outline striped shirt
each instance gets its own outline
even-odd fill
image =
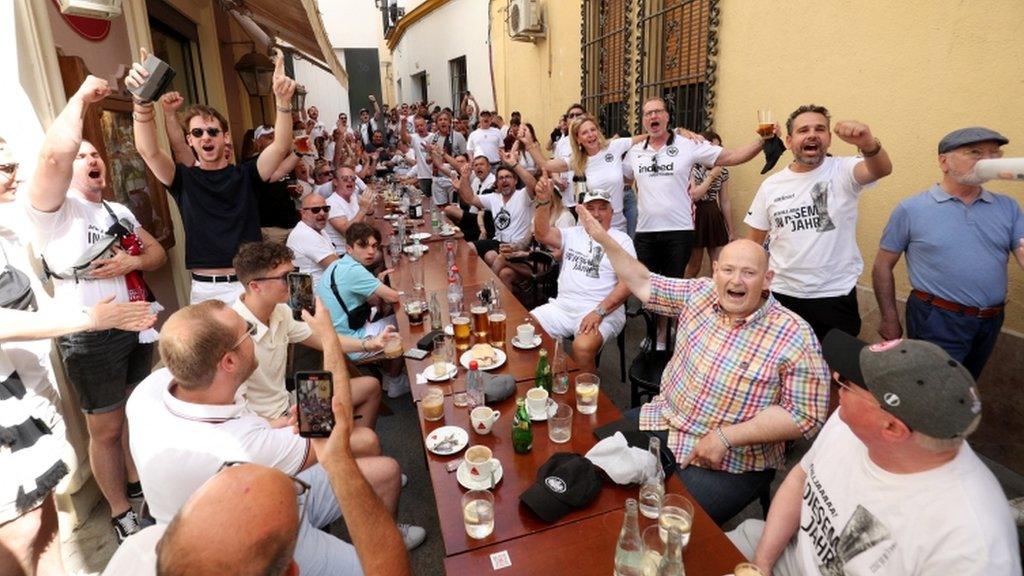
[[[658,314],[678,317],[674,351],[662,375],[661,392],[640,409],[640,427],[643,431],[668,429],[668,445],[680,462],[687,458],[701,438],[719,426],[726,426],[750,420],[767,407],[777,405],[789,413],[806,438],[812,437],[827,417],[830,375],[814,333],[804,320],[781,305],[770,295],[760,308],[742,321],[734,322],[719,308],[715,284],[711,279],[681,280],[652,274],[648,309]],[[733,473],[778,468],[784,464],[784,441],[735,447],[726,454],[721,469]]]

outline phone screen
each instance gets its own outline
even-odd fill
[[[315,309],[312,278],[309,274],[294,272],[288,274],[289,298],[289,305],[293,312],[293,318],[296,320],[302,320],[301,310],[305,309],[311,314],[315,314]]]
[[[331,403],[333,395],[333,388],[332,373],[326,371],[298,372],[295,377],[298,420],[300,437],[325,437],[329,436],[335,424]]]

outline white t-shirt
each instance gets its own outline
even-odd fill
[[[571,158],[572,154],[571,143],[569,135],[564,135],[555,144],[553,155],[554,159],[562,159],[567,165],[571,165]],[[573,191],[572,185],[573,171],[569,170],[560,174],[560,177],[568,184],[562,192],[563,205],[570,208],[576,205],[576,200]]]
[[[1004,494],[997,480],[965,442],[954,459],[938,468],[911,474],[893,474],[873,464],[866,447],[836,413],[829,418],[813,445],[799,464],[808,474],[802,493],[801,512],[795,552],[803,574],[843,574],[849,576],[977,575],[1022,574],[1016,532]],[[829,563],[835,571],[821,569]]]
[[[226,405],[199,405],[178,400],[168,391],[173,378],[166,367],[155,371],[138,385],[127,402],[126,413],[130,431],[130,450],[139,472],[151,513],[158,523],[167,524],[191,495],[227,461],[245,461],[272,467],[291,475],[301,470],[310,448],[308,441],[295,434],[290,427],[272,428],[267,421],[249,410],[240,394],[236,394],[234,403]]]
[[[325,226],[325,230],[317,231],[300,220],[289,234],[285,244],[294,252],[294,265],[298,266],[300,272],[310,274],[314,282],[314,286],[319,284],[324,268],[318,263],[323,259],[331,255],[337,254],[334,246],[325,231],[330,225]]]
[[[608,146],[593,156],[588,157],[585,173],[588,189],[600,189],[609,193],[611,197],[611,203],[615,214],[621,214],[623,210],[624,192],[623,155],[627,153],[632,146],[632,141],[628,138],[618,138],[608,141]],[[571,158],[567,162],[571,164]]]
[[[470,133],[467,143],[467,149],[471,160],[480,155],[486,156],[492,164],[500,161],[499,149],[503,142],[500,130],[493,127],[486,129],[479,128]]]
[[[863,159],[855,157],[826,157],[822,165],[807,173],[796,173],[787,167],[763,181],[743,222],[754,228],[768,231],[770,267],[775,273],[771,289],[785,295],[802,298],[818,298],[845,295],[852,290],[863,269],[863,264],[856,240],[856,228],[859,195],[864,187],[856,182],[853,175],[854,167]]]
[[[103,572],[101,576],[156,576],[157,562],[156,546],[163,536],[166,529],[166,525],[152,525],[130,536],[118,546]]]
[[[257,328],[256,334],[253,338],[258,367],[240,389],[249,410],[265,418],[272,419],[284,415],[289,407],[289,396],[285,386],[288,345],[302,342],[312,336],[312,330],[305,322],[294,320],[291,308],[285,304],[277,304],[271,314],[268,326],[261,323],[240,298],[231,306],[242,318],[253,323]]]
[[[723,148],[705,142],[699,143],[671,134],[667,144],[657,151],[645,141],[636,144],[629,150],[624,168],[626,176],[635,179],[638,192],[638,213],[637,232],[651,232],[685,230],[693,230],[692,203],[688,189],[691,169],[694,164],[713,166]]]
[[[530,233],[534,210],[531,198],[525,188],[520,188],[511,195],[506,203],[503,195],[497,192],[478,196],[485,209],[491,212],[495,226],[495,240],[505,243],[517,244],[525,240]]]
[[[331,220],[344,217],[350,220],[358,214],[359,206],[356,193],[354,192],[347,201],[336,193],[331,194],[326,200],[327,205],[331,207],[328,222],[324,229],[324,231],[338,254],[344,254],[346,251],[346,245],[344,235],[340,232],[331,224]]]
[[[428,143],[432,143],[433,138],[433,134],[428,134],[422,137],[414,133],[410,135],[410,146],[415,155],[416,163],[415,173],[418,179],[427,179],[432,177],[433,173],[432,164],[430,161],[430,154],[423,148],[423,144]]]
[[[50,213],[40,211],[29,205],[26,211],[35,231],[35,246],[46,262],[50,270],[58,274],[64,271],[79,259],[93,241],[105,235],[107,230],[114,224],[114,220],[101,203],[90,202],[74,191],[69,191],[65,201],[57,211]],[[59,301],[73,302],[81,306],[92,306],[113,294],[116,302],[129,302],[124,275],[115,278],[77,281],[54,279],[54,298]],[[129,209],[119,203],[107,202],[119,219],[128,221],[133,232],[141,226]]]
[[[610,261],[600,244],[593,241],[582,226],[559,228],[561,234],[563,255],[558,281],[558,298],[573,302],[598,304],[615,288],[618,278]],[[632,239],[624,232],[611,228],[609,234],[626,252],[635,257],[635,250]]]

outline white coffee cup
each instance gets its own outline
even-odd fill
[[[535,332],[535,327],[531,324],[522,324],[517,327],[517,338],[519,343],[523,345],[530,345],[533,343]]]
[[[488,434],[491,432],[493,425],[500,416],[500,412],[485,406],[480,406],[475,408],[471,412],[471,420],[474,431],[480,434]]]
[[[533,415],[545,415],[547,407],[549,395],[546,389],[536,387],[530,389],[526,395],[526,401],[529,412]]]
[[[498,466],[498,460],[493,458],[491,449],[485,446],[478,445],[468,448],[464,455],[465,466],[469,475],[471,480],[478,481],[489,481],[493,470]]]

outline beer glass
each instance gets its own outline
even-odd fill
[[[494,528],[494,497],[488,490],[470,490],[464,494],[461,501],[466,532],[469,537],[475,539],[483,539],[490,535]]]
[[[488,316],[488,325],[490,344],[495,347],[504,347],[505,343],[506,329],[506,313],[498,308],[490,312]]]
[[[592,414],[597,411],[600,380],[598,375],[590,373],[582,373],[577,376],[575,385],[576,401],[576,409],[581,414]]]
[[[757,131],[763,138],[767,138],[773,136],[774,126],[772,118],[772,112],[770,108],[758,109],[758,127]]]
[[[659,533],[661,540],[667,542],[668,531],[671,526],[676,526],[682,534],[682,546],[686,547],[690,539],[694,509],[692,503],[680,494],[665,494],[662,501],[662,506],[658,521]]]
[[[469,349],[470,345],[471,337],[470,317],[462,314],[452,315],[452,323],[455,341],[456,349],[461,352]]]
[[[448,351],[446,337],[443,335],[434,336],[433,344],[432,354],[431,352],[433,376],[436,378],[441,378],[447,375],[448,371],[448,364],[450,355]]]
[[[400,336],[396,333],[385,339],[384,356],[390,359],[396,358],[402,355],[402,341]]]
[[[415,258],[411,256],[410,258],[411,270],[412,286],[414,290],[419,290],[424,289],[424,283],[425,265],[423,260],[417,256]]]
[[[473,305],[470,310],[473,320],[474,333],[479,342],[486,342],[489,327],[488,312],[488,308],[483,302],[478,300]]]
[[[442,389],[436,386],[428,386],[425,393],[420,402],[422,412],[425,419],[429,421],[439,421],[444,419],[444,395]]]

